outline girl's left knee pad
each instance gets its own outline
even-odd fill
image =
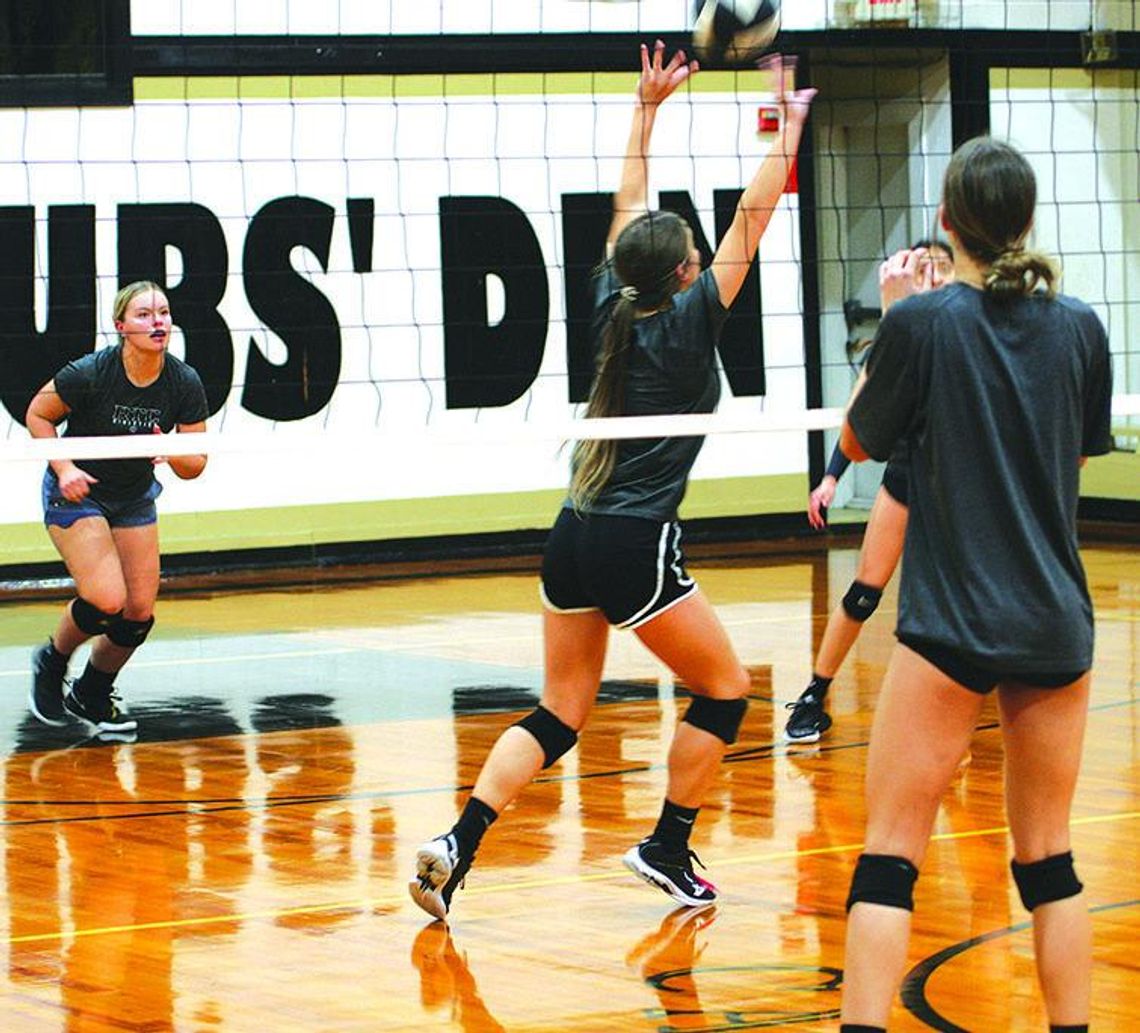
[[[567,752],[574,747],[578,739],[576,731],[566,725],[551,711],[540,705],[514,725],[527,731],[538,742],[544,753],[543,769],[548,768]]]
[[[154,624],[155,620],[153,616],[143,621],[137,621],[124,618],[120,616],[108,627],[105,633],[108,639],[115,644],[128,649],[138,648],[146,639]]]
[[[1071,851],[1023,864],[1011,860],[1011,870],[1024,907],[1031,912],[1038,906],[1075,896],[1082,891],[1083,885],[1076,876]]]

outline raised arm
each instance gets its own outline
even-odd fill
[[[721,302],[726,308],[731,306],[740,290],[757,251],[760,239],[783,192],[799,146],[804,124],[816,89],[805,89],[783,93],[781,99],[781,126],[775,137],[770,150],[741,196],[734,219],[718,247],[711,267],[717,283]],[[775,72],[778,91],[783,89],[784,66],[781,56],[776,55],[764,63],[763,70]]]
[[[684,51],[677,51],[668,62],[664,62],[664,42],[657,39],[651,57],[647,45],[640,46],[641,70],[618,191],[614,195],[613,216],[606,244],[608,255],[621,231],[634,219],[648,210],[648,165],[650,141],[659,105],[700,68],[697,61],[687,62]]]

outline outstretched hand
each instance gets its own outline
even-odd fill
[[[638,96],[643,104],[652,105],[660,104],[672,94],[678,87],[699,70],[699,62],[695,60],[687,61],[684,50],[677,50],[666,64],[664,60],[665,43],[661,40],[656,40],[651,58],[647,44],[642,44],[640,48],[641,60],[641,76],[638,88]]]
[[[795,83],[796,57],[775,53],[764,55],[757,63],[758,70],[771,80],[770,91],[776,95],[781,112],[781,121],[785,127],[790,124],[801,127],[806,120],[812,101],[818,92],[816,88],[788,89]]]

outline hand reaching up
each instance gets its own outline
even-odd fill
[[[684,50],[676,51],[668,62],[664,62],[665,43],[658,39],[654,45],[652,56],[650,58],[649,48],[643,43],[640,48],[642,69],[638,89],[638,96],[642,103],[648,105],[658,105],[666,99],[683,83],[699,70],[699,63],[695,60],[687,62]]]
[[[801,128],[810,110],[811,103],[818,91],[814,88],[794,89],[796,57],[775,53],[766,55],[757,62],[757,68],[766,78],[770,79],[770,91],[775,94],[780,111],[782,128],[786,128],[790,124]]]

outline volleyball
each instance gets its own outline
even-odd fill
[[[703,61],[742,64],[755,59],[771,46],[780,27],[780,0],[697,0],[697,13],[693,34],[693,42],[696,53]]]

